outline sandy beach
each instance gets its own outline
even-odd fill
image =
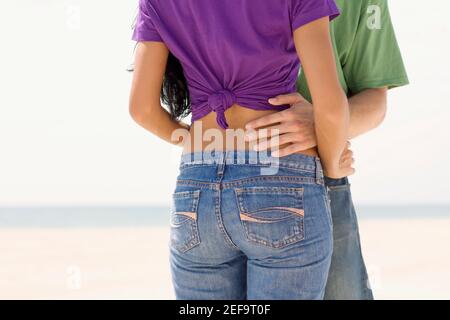
[[[450,242],[450,219],[395,219],[361,220],[361,236],[366,260],[376,298],[383,299],[450,299],[450,251],[447,246]]]
[[[160,227],[153,228],[51,229],[0,229],[0,299],[174,299],[168,264],[168,229]],[[450,219],[435,219],[396,220],[388,219],[362,220],[361,225],[362,240],[367,263],[375,294],[377,299],[450,299],[450,250],[445,250],[450,240]]]

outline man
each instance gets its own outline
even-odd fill
[[[335,51],[340,81],[349,98],[350,112],[350,140],[375,128],[383,122],[386,112],[387,89],[407,85],[408,80],[394,32],[388,7],[387,0],[336,0],[342,11],[341,16],[332,22],[331,29],[332,39]],[[327,179],[334,227],[334,251],[326,290],[325,299],[348,300],[372,300],[373,296],[361,250],[357,219],[352,200],[348,178],[337,180]],[[305,77],[301,73],[298,84],[300,94],[292,94],[273,98],[270,102],[275,105],[290,104],[292,108],[251,122],[247,125],[247,129],[276,129],[278,139],[273,139],[280,145],[289,144],[278,152],[283,156],[316,146],[313,116],[313,108],[309,101],[311,100]],[[265,150],[270,144],[262,143],[258,149]],[[257,138],[253,136],[250,140]]]

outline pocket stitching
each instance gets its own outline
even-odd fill
[[[190,212],[195,213],[196,219],[176,212],[175,210],[172,215],[181,215],[185,217],[185,220],[183,220],[179,223],[173,225],[177,226],[182,226],[188,223],[191,231],[191,236],[182,244],[174,245],[174,247],[182,253],[184,253],[195,247],[199,245],[201,241],[199,236],[197,218],[198,218],[197,214],[198,206],[200,195],[201,190],[194,190],[196,191],[191,191],[177,192],[173,194],[173,199],[188,199],[192,196],[192,204]]]
[[[292,215],[304,218],[304,213],[302,214],[293,211],[297,208],[281,207],[266,207],[268,208],[263,208],[249,212],[241,212],[241,215],[247,216],[247,217],[255,219],[262,221],[268,221],[268,223],[281,221],[292,218]],[[280,218],[264,218],[256,217],[257,212],[263,212],[263,211],[267,212],[268,211],[284,211],[289,213],[291,215]],[[303,209],[296,209],[299,210],[303,211]]]
[[[278,249],[302,240],[305,238],[304,231],[304,216],[292,212],[286,209],[291,215],[279,220],[273,220],[275,223],[289,219],[294,219],[298,221],[294,226],[294,233],[289,237],[285,239],[274,241],[268,241],[259,237],[248,229],[251,222],[240,219],[243,226],[246,232],[247,237],[250,241],[269,247]],[[270,208],[259,209],[249,213],[246,207],[245,207],[242,195],[245,194],[264,194],[270,191],[270,195],[277,194],[287,194],[296,195],[296,205],[304,208],[303,200],[304,188],[269,187],[255,187],[253,188],[239,188],[235,189],[235,194],[238,201],[240,214],[242,214],[253,218],[251,214],[260,211],[268,211]],[[262,223],[260,222],[252,222],[255,223]],[[280,209],[273,209],[274,211]]]

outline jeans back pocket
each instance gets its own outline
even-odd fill
[[[303,194],[303,188],[267,187],[251,187],[235,189],[235,191],[240,211],[240,218],[245,230],[247,238],[249,242],[273,248],[282,248],[286,246],[300,241],[304,239],[304,217]]]
[[[193,191],[175,192],[173,195],[173,202],[170,220],[171,229],[170,242],[170,246],[183,253],[191,249],[200,244],[200,240],[199,236],[197,218],[198,205],[200,197],[200,190]]]

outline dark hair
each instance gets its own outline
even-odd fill
[[[185,117],[191,113],[191,102],[187,83],[181,63],[172,53],[169,53],[168,59],[161,92],[161,101],[168,106],[172,117],[178,119]]]
[[[161,101],[168,106],[172,118],[177,119],[183,118],[191,113],[191,102],[187,83],[181,63],[170,51],[169,54],[161,91]],[[136,28],[137,16],[136,15],[132,25],[132,29]],[[132,72],[134,69],[134,65],[131,65],[127,70]]]

